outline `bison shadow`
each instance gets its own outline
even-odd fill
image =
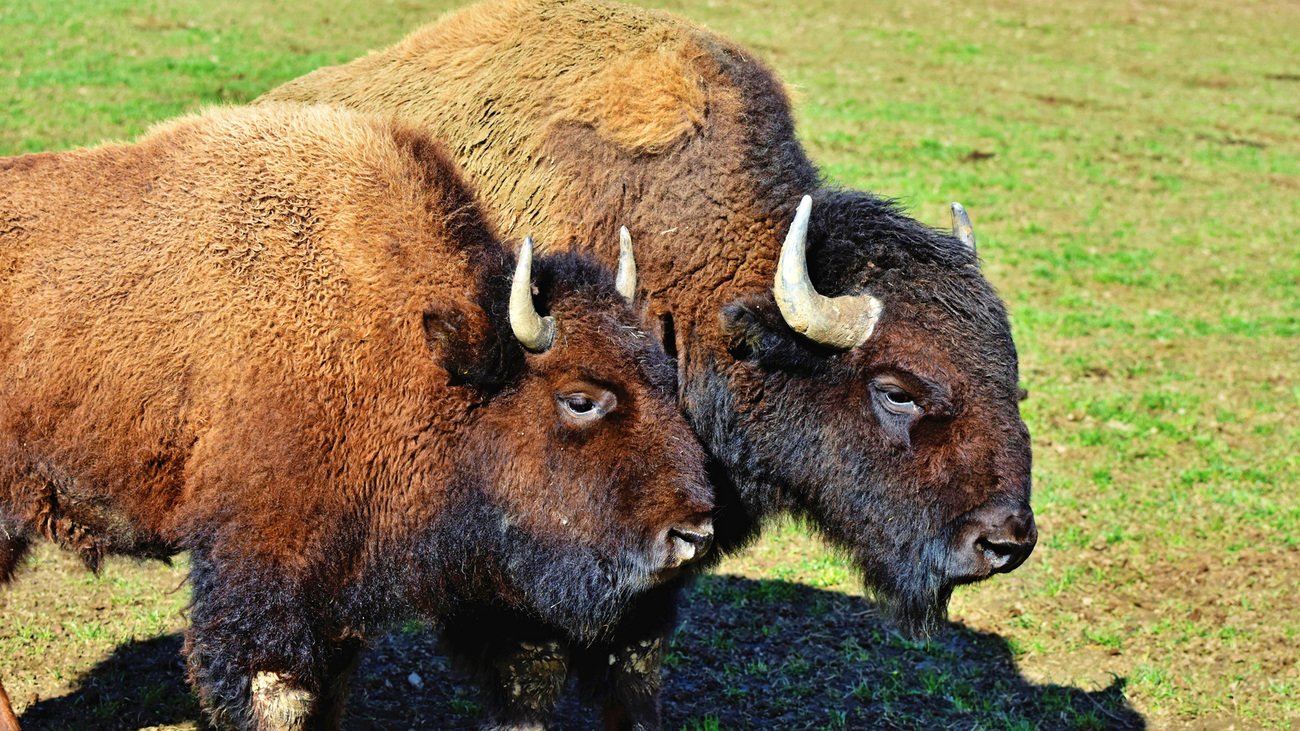
[[[1147,723],[1124,699],[1124,679],[1116,677],[1108,687],[1091,690],[1061,685],[1036,685],[1020,675],[1006,640],[958,626],[927,643],[909,642],[889,630],[868,600],[781,581],[759,581],[729,576],[706,576],[689,592],[682,623],[669,656],[663,722],[666,730],[747,729],[976,728],[1039,729],[1144,729]],[[160,726],[205,727],[198,705],[185,682],[178,634],[126,644],[80,679],[74,692],[29,706],[22,718],[25,729],[138,729]],[[476,729],[484,720],[473,692],[438,652],[433,636],[413,625],[386,635],[368,652],[355,676],[345,729]],[[568,731],[599,729],[596,710],[573,693],[560,707],[555,728]]]

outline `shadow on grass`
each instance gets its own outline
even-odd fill
[[[78,680],[75,689],[66,695],[42,700],[27,707],[19,719],[25,731],[48,729],[136,729],[196,722],[202,715],[196,699],[191,693],[185,678],[185,668],[180,652],[183,641],[178,633],[138,641],[119,646],[112,655],[100,662]]]
[[[666,731],[710,731],[714,729],[1145,729],[1145,721],[1126,703],[1122,677],[1099,689],[1033,684],[1020,675],[1005,639],[956,626],[928,643],[908,642],[890,631],[867,600],[780,581],[759,581],[727,576],[707,576],[690,591],[667,671],[664,717]],[[140,729],[150,727],[202,727],[201,713],[184,680],[178,635],[126,644],[80,679],[76,691],[30,706],[22,718],[26,730],[64,728]],[[438,653],[433,636],[414,627],[385,636],[369,651],[355,677],[345,729],[473,729],[484,720],[472,693]],[[572,696],[558,709],[557,730],[599,729],[596,711]]]
[[[1115,677],[1106,689],[1034,684],[1020,674],[1006,639],[955,625],[928,642],[911,642],[892,632],[869,600],[782,581],[760,581],[730,576],[706,576],[693,588],[669,665],[665,727],[673,730],[738,729],[1146,729],[1146,723],[1124,698],[1125,679]]]

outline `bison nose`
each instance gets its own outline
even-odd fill
[[[1032,552],[1037,540],[1037,531],[1032,510],[1027,507],[990,506],[976,511],[969,516],[965,525],[958,534],[950,556],[950,578],[960,583],[977,581],[996,573],[1010,572],[1022,564]]]
[[[667,535],[671,549],[669,562],[670,566],[679,566],[699,559],[706,554],[712,545],[714,536],[712,522],[708,517],[704,519],[682,524],[669,529]]]

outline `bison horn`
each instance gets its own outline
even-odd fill
[[[952,233],[972,254],[976,254],[976,240],[970,219],[964,207],[958,202],[951,203]]]
[[[531,269],[532,263],[533,243],[530,237],[526,237],[521,247],[511,289],[509,312],[510,325],[515,336],[525,348],[536,353],[544,352],[551,347],[555,336],[555,322],[553,317],[540,317],[535,308],[532,297]]]
[[[781,250],[774,290],[775,298],[784,319],[791,328],[816,342],[838,349],[848,349],[858,346],[870,337],[883,309],[880,301],[869,294],[826,297],[816,292],[808,275],[806,263],[806,240],[812,202],[810,196],[804,196],[799,205],[794,219]]]
[[[616,289],[630,304],[634,301],[637,288],[637,269],[632,247],[632,241],[628,230],[625,226],[620,228],[620,247],[619,262],[616,279]]]

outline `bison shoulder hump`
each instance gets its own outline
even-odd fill
[[[701,78],[677,53],[661,50],[649,50],[619,59],[592,78],[591,82],[577,88],[561,119],[590,125],[605,139],[632,153],[655,153],[662,152],[696,131],[704,122],[706,95]]]

